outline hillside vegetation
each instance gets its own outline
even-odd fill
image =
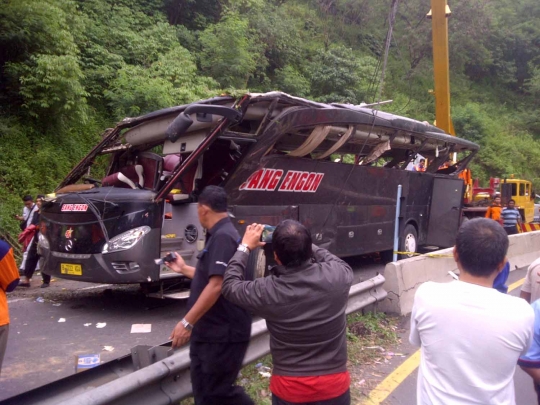
[[[434,121],[433,79],[431,45],[431,22],[424,17],[430,8],[430,0],[400,0],[384,85],[379,89],[381,64],[391,0],[0,0],[0,230],[17,231],[12,215],[21,211],[21,195],[52,191],[58,183],[100,138],[100,132],[122,118],[227,92],[279,90],[320,101],[373,102],[378,97],[395,100],[383,109],[420,120]],[[449,21],[453,121],[457,135],[478,142],[483,148],[472,166],[475,177],[504,176],[512,174],[532,180],[540,190],[540,2],[536,0],[448,0],[453,13]]]

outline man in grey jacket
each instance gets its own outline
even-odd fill
[[[350,377],[347,370],[346,325],[345,311],[353,275],[350,266],[326,250],[312,245],[311,233],[301,223],[291,220],[285,220],[276,227],[272,239],[275,260],[278,264],[273,271],[273,275],[251,281],[244,281],[244,271],[251,251],[265,244],[259,241],[264,226],[257,224],[248,226],[240,246],[228,265],[222,286],[222,293],[227,300],[266,319],[270,337],[270,346],[273,359],[273,373],[270,385],[273,405],[286,405],[298,403],[324,405],[350,405]]]

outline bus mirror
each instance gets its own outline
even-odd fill
[[[218,105],[196,104],[191,104],[184,111],[177,116],[167,129],[167,138],[174,143],[182,135],[187,131],[193,122],[193,121],[189,116],[189,114],[199,114],[202,119],[200,121],[208,122],[207,115],[212,114],[224,117],[233,123],[239,122],[242,117],[241,112],[233,108]]]
[[[166,134],[168,139],[173,143],[177,141],[181,135],[183,135],[192,124],[193,122],[191,118],[183,112],[177,116],[167,129]]]

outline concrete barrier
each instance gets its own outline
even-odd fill
[[[406,315],[411,312],[416,289],[425,281],[448,282],[454,279],[447,272],[451,271],[460,274],[452,257],[430,257],[424,255],[386,264],[384,272],[385,281],[383,288],[387,293],[387,298],[378,304],[378,308],[382,311]],[[507,256],[511,265],[511,270],[527,266],[540,256],[540,231],[536,231],[509,236],[510,244]],[[448,248],[431,253],[437,255],[451,255],[454,248]]]

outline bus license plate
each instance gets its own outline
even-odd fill
[[[61,274],[72,275],[81,276],[82,274],[82,266],[79,264],[71,264],[61,263]]]

